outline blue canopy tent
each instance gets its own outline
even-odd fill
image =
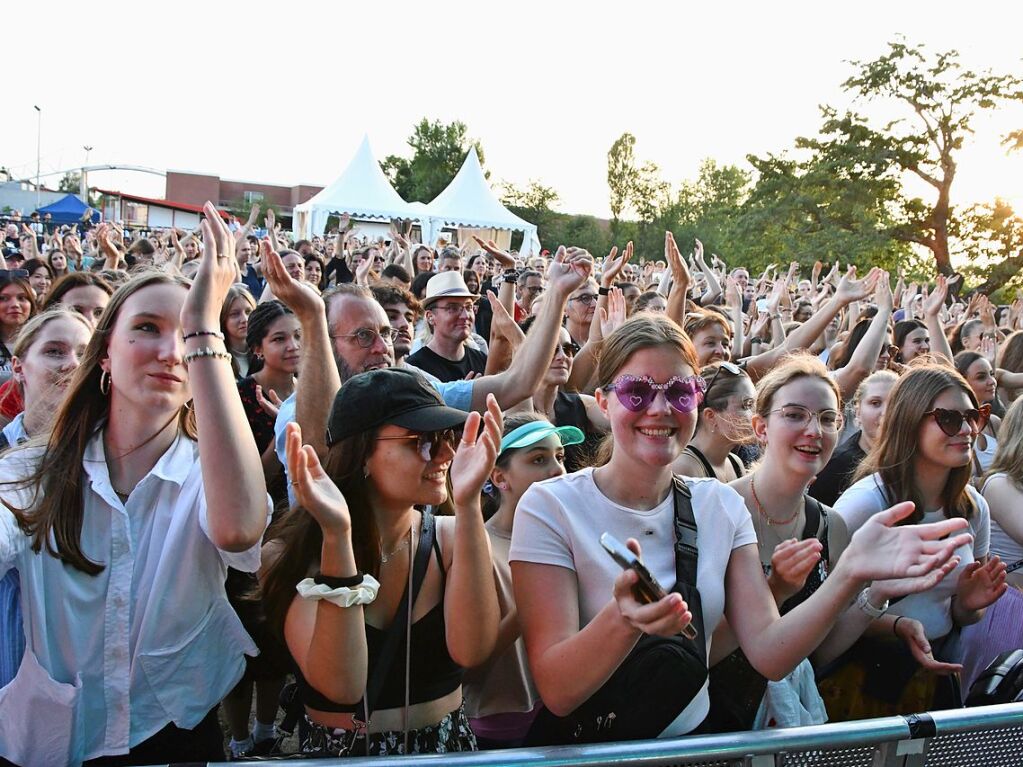
[[[89,206],[85,205],[75,194],[67,194],[65,197],[47,206],[37,209],[41,217],[50,214],[52,222],[58,224],[71,224],[79,222]],[[100,211],[93,210],[91,219],[94,223],[100,220]]]

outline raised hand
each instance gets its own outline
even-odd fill
[[[959,577],[955,599],[960,609],[970,611],[981,610],[993,604],[1008,588],[1006,581],[1006,566],[998,556],[991,556],[986,563],[974,562],[967,566]]]
[[[257,402],[263,411],[272,418],[276,419],[281,405],[282,401],[273,389],[269,389],[265,393],[261,385],[257,384],[255,388],[255,394]]]
[[[275,230],[276,220],[274,211],[272,207],[269,207],[267,210],[266,215],[264,219],[264,224],[267,231],[271,232]]]
[[[939,662],[933,658],[930,641],[926,638],[923,626],[920,622],[910,618],[900,616],[895,624],[894,633],[905,642],[913,657],[922,668],[935,674],[945,676],[960,672],[962,668],[961,664]]]
[[[515,262],[511,254],[499,248],[493,240],[484,241],[479,237],[473,234],[473,238],[480,247],[494,258],[505,269],[513,269],[515,266]]]
[[[551,288],[566,296],[585,283],[592,274],[594,265],[592,257],[586,250],[578,248],[567,248],[560,246],[548,269],[547,278]]]
[[[875,267],[862,279],[856,280],[856,266],[849,266],[845,276],[840,280],[836,293],[836,297],[845,304],[863,300],[873,292],[881,270]]]
[[[487,396],[487,412],[482,418],[478,412],[470,413],[465,423],[462,437],[451,465],[450,476],[453,502],[457,513],[471,509],[478,512],[482,489],[494,467],[500,445],[503,422],[502,413],[493,394]]]
[[[925,578],[933,577],[933,571],[942,569],[954,555],[956,549],[971,542],[973,537],[966,530],[968,526],[966,519],[957,517],[928,524],[895,526],[914,511],[913,502],[903,502],[872,516],[853,535],[839,563],[854,579],[864,582],[888,579]]]
[[[817,538],[809,538],[801,541],[794,538],[780,542],[772,554],[771,563],[771,574],[768,579],[772,592],[783,601],[797,593],[802,589],[808,576],[820,561],[823,545]]]
[[[301,439],[301,429],[297,423],[292,422],[287,425],[286,438],[286,454],[288,465],[288,475],[297,503],[315,518],[322,530],[338,533],[350,530],[351,521],[348,507],[344,496],[323,469],[313,447],[309,445],[303,445]]]
[[[645,604],[637,600],[634,589],[639,580],[635,570],[625,569],[614,581],[613,595],[622,617],[635,629],[645,634],[667,637],[675,636],[692,622],[692,614],[679,593],[669,593],[657,602]],[[637,557],[642,558],[641,546],[635,539],[629,538],[625,544]]]
[[[608,304],[606,310],[599,307],[600,326],[602,338],[606,338],[626,321],[627,309],[623,291],[616,287],[611,289],[608,295]]]
[[[922,310],[925,317],[937,317],[944,306],[948,291],[948,281],[944,275],[938,275],[934,288],[925,299],[922,304]]]
[[[205,217],[202,222],[203,240],[204,246],[198,269],[181,311],[182,326],[185,333],[197,330],[209,330],[218,328],[220,312],[229,289],[238,281],[239,275],[235,251],[235,239],[220,216],[212,202],[207,202],[204,206]]]
[[[673,284],[686,293],[692,281],[691,274],[680,252],[673,235],[671,231],[666,231],[665,236],[664,255],[671,271]]]
[[[264,239],[260,242],[262,272],[274,296],[287,305],[301,320],[315,317],[317,312],[322,314],[324,310],[323,300],[313,287],[306,283],[296,281],[288,274],[278,253],[273,250],[268,240]]]
[[[601,286],[606,288],[610,288],[614,284],[615,280],[631,257],[633,252],[633,243],[630,241],[622,252],[620,256],[616,257],[617,252],[617,247],[612,247],[611,251],[604,261],[600,278]]]
[[[891,313],[894,307],[894,299],[892,291],[888,272],[880,271],[878,277],[874,295],[875,302],[878,308]]]
[[[356,267],[355,280],[357,285],[369,286],[369,276],[373,266],[373,257],[372,259],[368,253]]]

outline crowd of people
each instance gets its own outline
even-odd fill
[[[289,750],[309,756],[430,753],[660,737],[793,726],[961,705],[971,683],[998,653],[1023,646],[1023,517],[1023,300],[1000,306],[941,275],[929,285],[836,263],[751,272],[702,251],[684,256],[669,231],[662,253],[634,253],[631,243],[601,259],[573,246],[525,256],[476,237],[459,245],[415,243],[410,222],[395,220],[386,239],[360,238],[345,215],[330,236],[295,241],[272,217],[232,223],[208,202],[200,231],[128,232],[108,222],[85,229],[8,224],[0,286],[0,765],[123,765],[256,757]]]

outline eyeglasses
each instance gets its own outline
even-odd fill
[[[814,412],[800,405],[791,404],[769,411],[770,414],[780,413],[786,425],[796,428],[805,428],[812,420],[816,419],[822,432],[832,434],[839,432],[844,424],[844,417],[839,411],[832,409],[826,409]]]
[[[939,427],[947,436],[957,436],[960,432],[964,421],[969,423],[974,434],[979,434],[986,426],[989,420],[991,412],[991,404],[986,404],[977,409],[971,408],[963,411],[940,408],[935,408],[924,413],[924,417],[932,416]]]
[[[569,301],[577,301],[583,303],[587,305],[592,304],[597,302],[599,297],[598,294],[588,293],[589,294],[584,294],[569,299]]]
[[[11,270],[0,270],[0,279],[9,280],[19,278],[29,278],[29,271],[22,269],[13,269]]]
[[[417,451],[422,459],[427,462],[438,458],[442,445],[446,445],[454,450],[457,438],[456,432],[451,428],[446,430],[401,436],[385,437],[377,437],[377,441],[402,440],[417,440]]]
[[[697,409],[707,388],[706,382],[699,376],[682,377],[676,376],[661,384],[655,383],[648,377],[637,377],[629,375],[623,375],[614,382],[604,388],[615,392],[620,403],[628,410],[635,413],[647,409],[653,402],[658,391],[663,392],[667,403],[678,412],[691,412]]]
[[[353,333],[344,335],[332,335],[331,338],[355,339],[359,347],[363,349],[367,349],[372,347],[376,343],[377,339],[382,339],[388,346],[392,345],[399,332],[399,331],[391,327],[389,327],[379,332],[370,328],[361,328]]]
[[[452,316],[460,315],[463,311],[468,314],[474,314],[476,310],[475,304],[468,302],[460,304],[448,304],[430,307],[432,311],[443,311]]]
[[[723,370],[734,376],[739,376],[743,374],[743,370],[733,363],[726,361],[721,361],[706,386],[705,395],[709,393],[713,386],[717,378]]]
[[[580,350],[580,346],[573,341],[569,341],[558,345],[564,355],[571,358],[575,356]]]
[[[523,292],[531,294],[541,294],[544,290],[544,286],[528,286],[523,289]]]

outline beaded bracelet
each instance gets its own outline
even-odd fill
[[[199,330],[184,335],[182,339],[186,341],[192,338],[209,336],[224,340],[225,336],[222,332],[215,330]]]
[[[213,349],[209,347],[204,347],[184,355],[183,361],[186,366],[195,359],[206,358],[214,358],[227,360],[231,360],[232,356],[230,353]]]

